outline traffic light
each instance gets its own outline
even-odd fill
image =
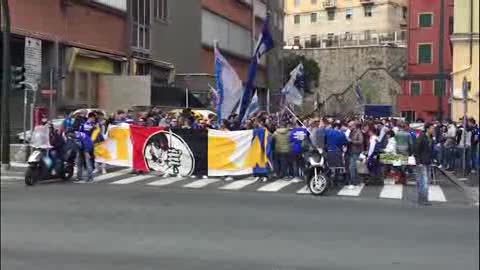
[[[12,66],[11,69],[12,73],[11,78],[12,90],[24,90],[25,88],[25,83],[24,85],[25,79],[25,68],[22,66]]]

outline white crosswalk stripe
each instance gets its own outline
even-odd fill
[[[445,202],[447,201],[445,196],[440,186],[438,185],[430,185],[429,187],[428,200],[430,201],[441,202]]]
[[[124,176],[122,175],[126,175],[132,170],[130,169],[125,169],[118,171],[94,177],[94,182],[99,182],[111,179],[117,177]]]
[[[379,196],[380,198],[391,199],[402,199],[403,195],[403,185],[385,185],[382,189]]]
[[[210,184],[220,181],[220,179],[210,178],[208,179],[204,179],[198,180],[188,184],[187,184],[182,187],[188,188],[192,188],[197,189],[205,187]]]
[[[363,189],[364,188],[364,184],[363,183],[357,186],[353,186],[353,188],[348,188],[348,186],[344,186],[337,194],[339,196],[345,196],[358,197]]]
[[[0,176],[0,179],[3,180],[22,180],[25,179],[21,176]]]
[[[155,177],[156,176],[150,175],[139,175],[137,176],[131,177],[120,180],[110,183],[111,184],[122,184],[120,185],[127,184],[131,184],[136,182],[143,181],[147,179]]]
[[[278,180],[271,183],[265,185],[258,189],[257,190],[257,191],[268,192],[277,192],[283,188],[293,183],[292,181],[282,180]]]
[[[308,186],[305,185],[305,186],[300,189],[295,193],[297,194],[311,194],[311,192],[308,187]]]
[[[239,180],[231,183],[224,186],[220,187],[220,189],[225,190],[239,190],[247,186],[256,182],[258,180],[249,178],[250,179]]]
[[[192,179],[188,177],[175,177],[159,178],[158,176],[150,174],[138,175],[128,174],[132,170],[128,168],[95,177],[93,183],[111,180],[109,184],[120,185],[126,185],[141,182],[146,185],[159,187],[171,185],[180,181],[179,187],[191,189],[215,189],[235,191],[240,191],[244,190],[248,191],[267,192],[273,193],[278,192],[289,193],[287,192],[303,195],[307,195],[312,194],[305,182],[282,179],[267,183],[260,183],[256,178],[250,177],[226,183],[220,178]],[[335,193],[338,196],[353,197],[367,197],[383,199],[391,199],[400,200],[404,199],[404,190],[408,190],[407,194],[415,191],[415,182],[410,182],[406,185],[395,184],[389,185],[384,185],[378,193],[378,187],[366,186],[362,184],[352,189],[345,186]],[[429,185],[429,201],[436,202],[448,202],[444,192],[440,185]],[[20,183],[23,178],[23,172],[14,172],[13,175],[1,175],[2,184],[9,182],[16,182]],[[247,189],[250,185],[255,186],[255,189]],[[294,191],[286,188],[293,185]],[[328,194],[333,195],[332,189]],[[212,185],[218,183],[221,185]]]
[[[176,182],[183,181],[187,179],[180,177],[171,177],[162,179],[152,182],[151,182],[146,185],[153,186],[164,186],[172,184]]]

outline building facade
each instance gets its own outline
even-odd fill
[[[217,41],[220,49],[224,55],[237,72],[243,81],[247,80],[249,66],[252,53],[252,0],[213,0],[191,1],[156,0],[131,0],[129,8],[131,31],[130,39],[132,60],[132,74],[152,76],[152,91],[168,91],[159,88],[170,86],[187,91],[203,102],[208,104],[208,98],[209,86],[215,86],[214,73],[214,61],[213,42]],[[281,48],[283,33],[283,8],[282,1],[264,0],[254,0],[255,26],[255,35],[259,35],[268,10],[271,15],[271,27],[272,33],[279,46],[272,52],[268,54],[268,60],[264,61],[258,72],[257,85],[261,87],[267,87],[269,82],[273,82],[274,87],[280,87],[281,82],[278,62]]]
[[[126,69],[128,52],[127,39],[126,0],[121,1],[103,0],[80,1],[68,0],[9,0],[11,23],[11,53],[12,65],[23,66],[25,58],[24,52],[26,38],[35,38],[41,42],[41,76],[38,82],[39,90],[35,93],[36,105],[51,108],[52,116],[55,111],[74,106],[82,106],[95,107],[102,103],[102,86],[100,82],[102,76],[126,74]],[[13,91],[9,94],[11,113],[11,125],[12,135],[22,129],[23,108],[24,92]],[[33,101],[33,95],[29,94],[29,104]],[[48,92],[48,96],[43,95]]]
[[[368,45],[384,43],[403,43],[406,34],[405,29],[408,15],[407,0],[285,0],[285,24],[284,39],[287,46],[295,46],[303,48],[318,47],[322,48],[329,47]]]
[[[410,12],[409,16],[408,31],[408,61],[406,78],[403,82],[402,93],[398,99],[398,107],[402,115],[411,121],[418,119],[422,119],[426,121],[437,119],[446,119],[450,114],[449,98],[451,93],[452,83],[450,74],[452,71],[452,50],[450,37],[453,32],[453,0],[434,0],[424,1],[410,0],[409,7]]]
[[[454,32],[451,38],[453,49],[453,73],[452,116],[452,120],[458,120],[463,117],[464,111],[463,93],[462,89],[464,78],[470,86],[468,92],[467,115],[479,121],[479,108],[480,104],[479,95],[479,76],[480,72],[479,65],[480,50],[479,37],[480,33],[479,24],[479,1],[471,0],[456,0],[454,10]]]

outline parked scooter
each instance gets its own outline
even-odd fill
[[[37,126],[32,134],[31,145],[33,150],[28,159],[28,167],[25,176],[25,184],[30,186],[40,181],[48,180],[58,178],[65,180],[68,180],[73,177],[74,171],[74,165],[76,152],[74,148],[69,148],[63,153],[54,153],[57,155],[63,155],[63,164],[55,164],[54,158],[52,158],[53,148],[50,144],[49,139],[49,130],[47,126]]]
[[[304,172],[305,180],[307,181],[307,185],[310,191],[314,195],[322,195],[328,190],[332,183],[328,176],[329,169],[326,163],[323,149],[317,148],[312,151],[307,152],[304,156],[306,167]]]

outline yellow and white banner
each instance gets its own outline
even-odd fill
[[[253,174],[256,170],[266,168],[269,163],[267,152],[268,136],[266,130],[221,131],[209,129],[208,132],[208,176],[242,175]]]
[[[120,125],[110,125],[107,132],[104,136],[105,140],[100,143],[95,145],[95,160],[100,163],[103,163],[116,166],[128,167],[132,167],[132,145],[130,137],[130,128],[128,124],[124,124]]]

